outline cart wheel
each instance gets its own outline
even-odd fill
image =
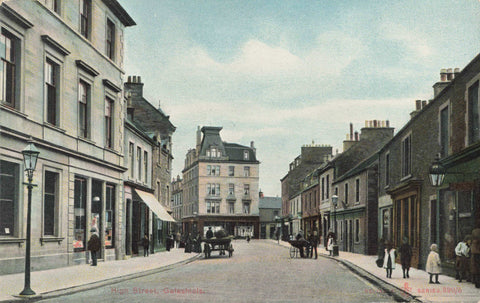
[[[290,258],[294,258],[295,257],[297,253],[297,249],[296,248],[292,246],[291,248],[290,246]]]

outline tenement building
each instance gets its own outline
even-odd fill
[[[197,138],[196,147],[187,152],[183,174],[183,229],[185,234],[199,235],[204,236],[209,226],[215,229],[223,228],[230,235],[244,237],[248,235],[259,238],[259,162],[256,157],[256,150],[252,141],[250,146],[224,142],[220,136],[221,127],[206,126],[197,129]]]
[[[30,137],[40,152],[33,178],[35,185],[32,196],[31,241],[31,268],[35,270],[86,263],[88,259],[86,244],[92,229],[99,233],[101,241],[100,260],[122,259],[125,253],[124,241],[123,174],[126,169],[123,164],[124,141],[123,120],[124,106],[122,93],[124,46],[124,29],[136,24],[116,0],[56,1],[16,0],[12,1],[0,1],[0,54],[2,65],[0,71],[0,274],[20,272],[24,266],[27,215],[27,192],[23,184],[26,180],[21,153]]]

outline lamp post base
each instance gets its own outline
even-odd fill
[[[18,295],[25,296],[31,296],[36,294],[32,289],[28,287],[29,288],[24,288],[22,292]]]
[[[333,245],[332,252],[332,256],[339,256],[339,250],[338,245]]]

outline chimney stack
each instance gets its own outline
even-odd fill
[[[353,140],[353,123],[350,123],[350,140]]]
[[[196,147],[197,153],[198,155],[200,151],[201,139],[201,131],[200,126],[197,126],[196,141]]]

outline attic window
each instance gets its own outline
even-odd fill
[[[245,160],[249,160],[249,154],[248,150],[244,150],[243,159]]]
[[[221,157],[221,151],[219,150],[215,147],[211,147],[206,153],[207,157],[215,158],[220,157]]]

